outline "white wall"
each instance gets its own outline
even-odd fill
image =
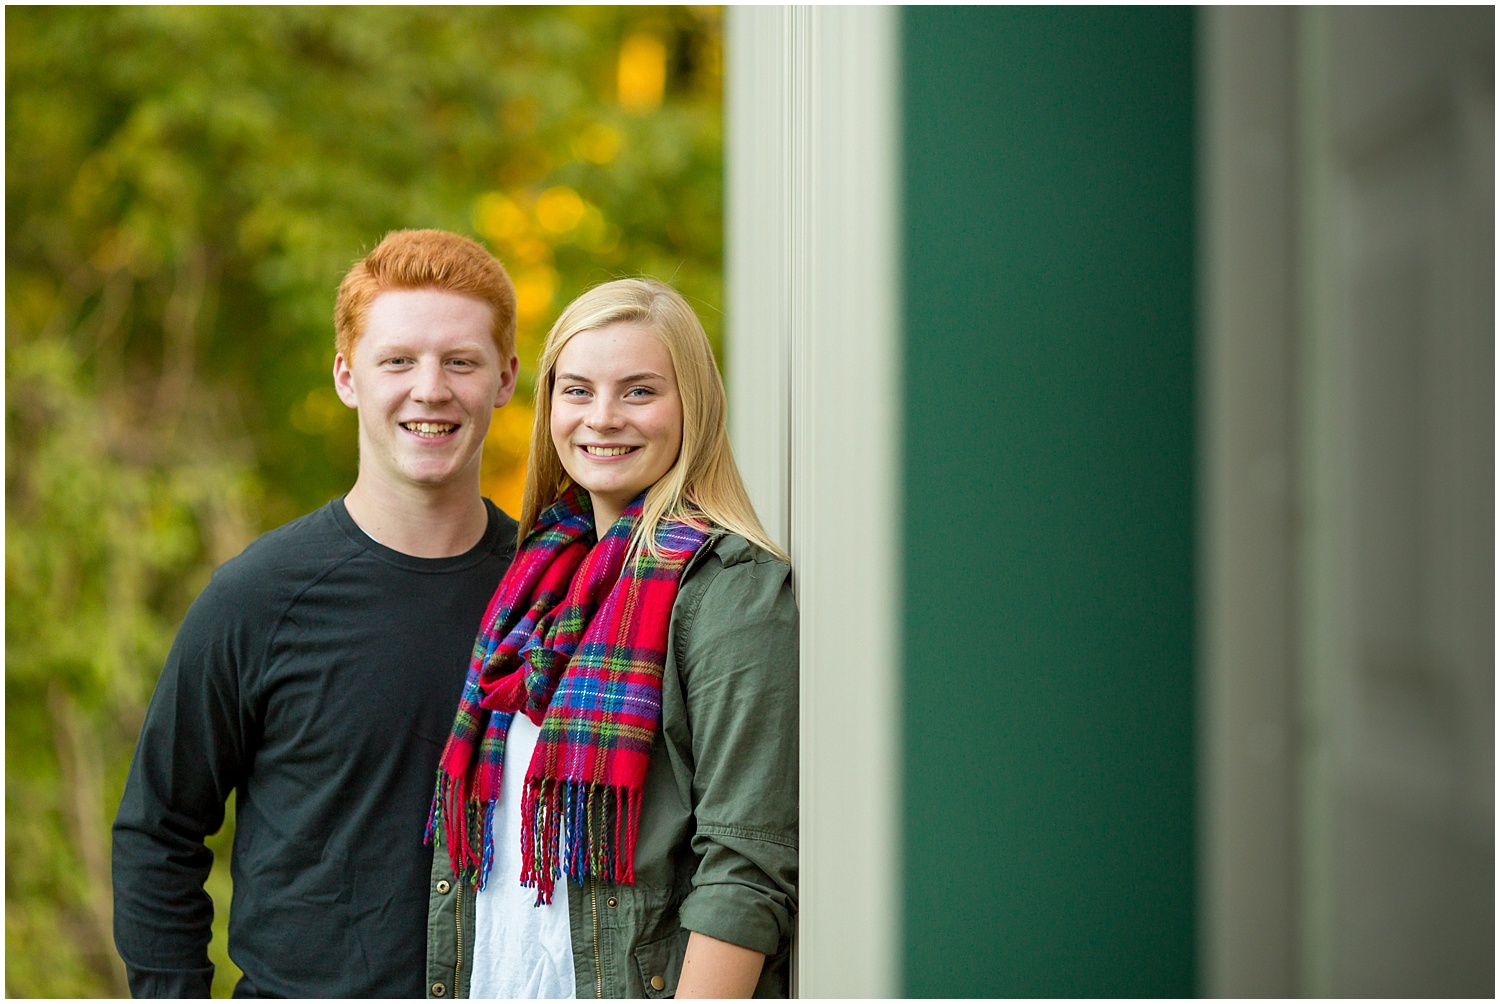
[[[801,620],[801,860],[798,992],[803,996],[890,996],[899,992],[901,885],[899,865],[899,510],[898,266],[897,9],[842,7],[735,7],[728,10],[726,91],[728,219],[726,344],[733,446],[762,519],[793,557]]]

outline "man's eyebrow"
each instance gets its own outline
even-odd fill
[[[380,348],[384,354],[404,354],[411,355],[420,354],[423,350],[414,340],[408,341],[401,341],[393,340]],[[484,343],[476,340],[452,345],[442,350],[442,354],[449,355],[464,353],[482,352]]]

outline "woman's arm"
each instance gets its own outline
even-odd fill
[[[691,847],[700,859],[693,887],[679,909],[680,922],[691,934],[678,992],[683,996],[747,995],[755,990],[767,957],[784,949],[791,935],[796,911],[798,718],[797,615],[786,564],[751,552],[748,545],[736,539],[725,542],[711,562],[723,561],[698,597],[698,605],[676,611],[691,628],[678,636],[674,662],[681,688],[665,688],[663,717],[691,747],[693,813],[697,824]]]
[[[755,989],[766,956],[762,953],[713,938],[697,932],[691,932],[676,992],[676,998],[749,998]]]

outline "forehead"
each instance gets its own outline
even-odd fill
[[[363,341],[418,340],[491,343],[492,309],[488,303],[471,295],[436,289],[403,289],[380,292],[372,301],[365,319]]]
[[[605,380],[653,372],[675,381],[675,373],[669,349],[661,338],[650,328],[640,324],[621,322],[577,333],[566,342],[559,354],[555,366],[557,373],[568,373],[596,380]]]

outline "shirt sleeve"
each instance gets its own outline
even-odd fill
[[[791,590],[790,568],[782,562],[750,560],[723,567],[709,585],[683,636],[686,643],[680,663],[692,736],[696,833],[691,844],[702,860],[678,915],[684,928],[773,956],[789,939],[796,910],[798,806],[798,616]]]
[[[111,835],[115,944],[125,964],[132,994],[137,997],[209,997],[214,969],[207,956],[214,906],[204,887],[214,857],[203,841],[223,824],[226,799],[241,777],[248,719],[239,682],[247,645],[243,597],[229,596],[221,583],[211,583],[191,608],[175,640],[148,708]]]

